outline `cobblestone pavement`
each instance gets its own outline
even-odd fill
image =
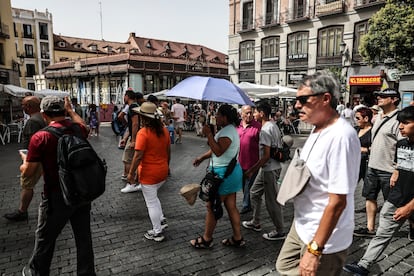
[[[206,140],[195,136],[193,133],[185,132],[182,145],[172,145],[171,176],[161,189],[159,195],[169,226],[166,230],[166,241],[159,243],[147,240],[142,236],[151,226],[144,200],[141,193],[121,194],[120,189],[125,185],[120,179],[122,173],[121,152],[117,147],[117,142],[109,126],[101,126],[101,136],[91,138],[91,142],[101,156],[107,160],[108,166],[107,189],[104,195],[93,202],[91,222],[97,275],[278,275],[275,269],[275,260],[282,245],[282,241],[266,241],[260,236],[273,228],[263,205],[262,220],[262,233],[241,229],[247,244],[245,249],[228,248],[221,245],[220,241],[231,236],[231,229],[227,214],[219,221],[214,236],[214,247],[210,250],[193,250],[188,241],[202,233],[205,211],[205,206],[199,198],[194,206],[189,206],[179,194],[179,188],[188,183],[199,183],[204,174],[206,163],[195,169],[192,165],[193,158],[207,149]],[[40,182],[35,190],[35,196],[29,209],[29,222],[10,223],[0,216],[0,275],[19,275],[22,268],[30,257],[33,247],[37,216],[37,208],[40,198],[41,187]],[[408,227],[406,223],[393,240],[373,269],[374,275],[414,275],[414,244],[407,239]],[[13,143],[4,146],[0,144],[0,215],[18,208],[19,191],[18,166],[20,159],[17,151],[21,144]],[[51,268],[51,275],[76,275],[76,251],[71,229],[67,224],[58,239]],[[368,244],[369,240],[361,238],[356,238],[350,249],[349,262],[360,258]],[[288,231],[293,218],[292,204],[288,203],[284,210],[285,230]],[[360,195],[360,184],[356,193],[356,209],[360,209],[365,205]],[[356,213],[356,225],[363,225],[365,213]],[[294,146],[301,146],[307,137],[297,136]],[[252,213],[242,216],[242,220],[249,220]],[[241,192],[238,196],[238,206],[241,206]]]

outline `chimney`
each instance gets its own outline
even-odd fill
[[[131,37],[135,37],[136,36],[135,32],[132,32],[128,35]]]

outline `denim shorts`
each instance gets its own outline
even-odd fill
[[[219,188],[219,195],[223,196],[226,195],[238,192],[242,189],[242,184],[243,172],[241,168],[239,163],[237,163],[233,171],[221,184]],[[214,167],[214,172],[220,176],[222,179],[227,169],[227,167]],[[209,168],[211,171],[211,166]]]
[[[375,169],[368,167],[364,183],[362,192],[362,196],[369,200],[376,200],[378,196],[380,190],[381,190],[385,201],[387,199],[390,189],[390,180],[392,173],[387,172]]]

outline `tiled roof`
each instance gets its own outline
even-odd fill
[[[71,37],[59,35],[54,34],[54,49],[57,51],[66,51],[86,53],[107,54],[106,47],[110,46],[113,50],[117,49],[121,47],[125,48],[126,50],[130,48],[129,42],[124,43],[118,42],[113,42],[102,40],[98,40],[81,38]],[[91,46],[96,46],[96,50],[91,49]],[[62,42],[64,43],[64,47],[61,46]],[[110,54],[115,54],[118,52],[114,52]],[[79,48],[75,46],[78,44]]]
[[[135,37],[135,33],[130,33],[128,41],[124,43],[120,42],[113,42],[102,40],[97,40],[80,38],[58,35],[54,35],[54,44],[55,50],[88,53],[104,54],[119,54],[121,49],[128,53],[128,52],[145,56],[164,57],[180,59],[199,60],[203,60],[211,62],[225,63],[226,54],[214,50],[203,46],[186,43],[156,39],[139,37]],[[108,46],[113,50],[109,53],[108,52]],[[90,48],[92,46],[96,46],[96,50]],[[62,47],[64,42],[64,47]]]

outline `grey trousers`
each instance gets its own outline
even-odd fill
[[[265,196],[265,202],[266,208],[269,214],[272,221],[275,226],[278,233],[284,233],[283,227],[284,227],[282,210],[282,206],[276,200],[279,189],[277,182],[280,174],[281,169],[270,171],[264,171],[260,169],[252,186],[250,192],[251,199],[251,203],[253,208],[253,222],[256,224],[260,224],[261,205],[263,193]]]
[[[394,221],[393,216],[397,208],[391,202],[385,201],[383,206],[381,210],[379,221],[379,226],[377,230],[376,235],[371,241],[368,246],[362,258],[357,264],[367,269],[373,264],[386,248],[391,240],[394,234],[398,231],[405,221],[405,220]]]

